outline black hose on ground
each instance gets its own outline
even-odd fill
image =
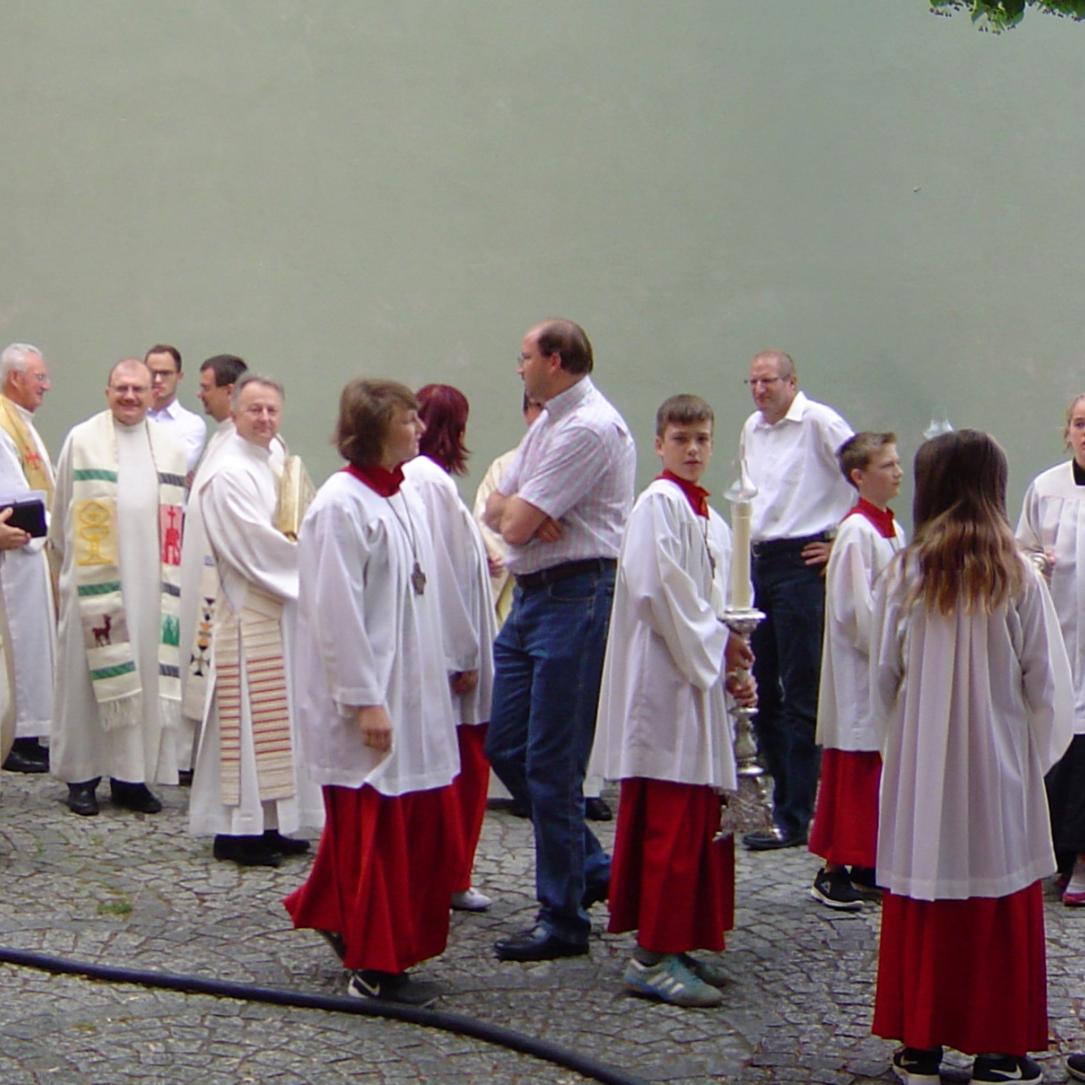
[[[608,1085],[647,1085],[645,1079],[611,1067],[561,1046],[502,1027],[456,1014],[351,997],[312,994],[282,989],[259,987],[236,982],[172,973],[120,967],[53,957],[34,952],[0,946],[0,962],[59,974],[80,975],[96,980],[137,985],[253,1002],[393,1019],[479,1039],[565,1068]]]

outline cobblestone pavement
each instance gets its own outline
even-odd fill
[[[807,895],[817,860],[800,849],[756,855],[739,851],[736,926],[722,960],[732,978],[723,1007],[686,1011],[625,996],[619,981],[632,938],[605,934],[605,907],[595,906],[591,956],[530,965],[496,962],[491,949],[495,937],[531,924],[534,909],[529,825],[503,811],[489,812],[476,866],[476,883],[496,899],[486,915],[455,915],[448,951],[417,970],[449,989],[439,1008],[560,1044],[646,1081],[682,1085],[711,1081],[824,1083],[832,1085],[891,1080],[891,1044],[869,1035],[878,912],[873,904],[858,915],[834,914]],[[197,975],[316,994],[341,995],[345,978],[326,945],[311,932],[292,931],[280,902],[304,878],[308,860],[290,860],[277,870],[245,870],[211,859],[209,842],[186,835],[186,790],[161,788],[167,809],[158,816],[134,815],[104,805],[98,818],[77,818],[62,805],[63,786],[46,777],[0,776],[0,852],[4,890],[0,904],[0,945],[98,963]],[[245,1002],[53,974],[0,964],[0,1082],[111,1085],[130,1082],[167,1083],[308,1082],[577,1083],[589,1080],[576,1073],[478,1040],[395,1021]],[[1083,1045],[1080,955],[1085,942],[1085,915],[1050,899],[1047,909],[1052,1049],[1043,1059],[1048,1082],[1066,1079],[1060,1054]],[[609,845],[613,824],[596,826]]]

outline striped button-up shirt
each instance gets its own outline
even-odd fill
[[[636,457],[633,437],[621,416],[587,376],[547,402],[543,413],[526,434],[511,465],[498,486],[504,496],[517,496],[563,524],[562,538],[550,544],[533,539],[523,546],[510,546],[506,565],[512,573],[522,575],[571,561],[593,558],[617,558],[622,536],[633,501]]]

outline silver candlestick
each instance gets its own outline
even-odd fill
[[[749,478],[744,459],[740,465],[739,478],[724,495],[731,504],[731,518],[733,535],[729,603],[721,616],[731,633],[748,641],[765,614],[753,607],[750,568],[752,501],[758,491]],[[735,707],[733,714],[735,721],[734,752],[738,777],[753,780],[761,805],[771,812],[769,780],[760,761],[752,721],[756,708]],[[739,671],[738,677],[746,678],[749,671]]]

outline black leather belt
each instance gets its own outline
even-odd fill
[[[807,536],[791,538],[772,539],[753,543],[751,549],[754,558],[758,559],[797,553],[809,544],[829,541],[832,536],[826,531]]]
[[[536,589],[585,573],[594,572],[601,573],[616,569],[616,558],[593,558],[567,562],[533,572],[514,576],[519,588],[527,590]]]

